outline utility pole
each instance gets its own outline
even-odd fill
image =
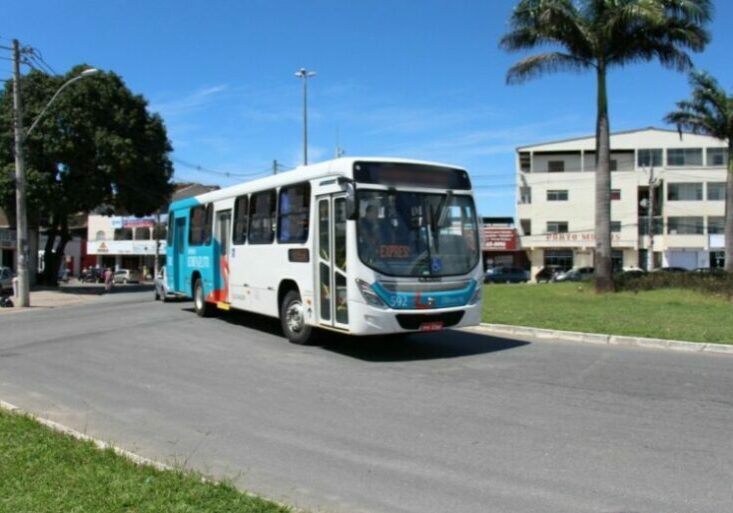
[[[303,164],[308,165],[307,146],[308,148],[307,139],[308,135],[307,130],[307,85],[308,79],[316,76],[316,72],[307,70],[302,68],[295,73],[296,77],[303,79]]]
[[[24,139],[22,121],[22,110],[20,86],[20,49],[18,39],[13,39],[13,96],[14,118],[16,199],[16,235],[17,271],[17,303],[19,307],[30,307],[28,257],[28,232],[26,202],[26,184],[23,153]]]
[[[647,271],[650,272],[654,270],[654,217],[656,181],[654,177],[654,169],[651,165],[649,175],[649,199],[648,222],[648,229],[649,243],[647,251]]]
[[[276,175],[278,172],[278,164],[277,160],[273,160],[273,175]]]

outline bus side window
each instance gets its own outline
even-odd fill
[[[233,245],[242,245],[247,241],[248,219],[248,197],[244,195],[237,198],[235,204],[235,216],[233,238]]]
[[[276,193],[274,189],[254,194],[251,197],[249,208],[249,244],[269,244],[273,242],[274,238],[274,222]]]
[[[189,235],[188,240],[189,246],[198,246],[204,244],[205,236],[207,212],[205,206],[197,206],[190,209],[189,215],[190,219],[189,224]]]
[[[284,187],[280,190],[280,195],[278,221],[278,243],[300,243],[305,242],[308,238],[310,187],[310,183],[303,183],[292,186]]]

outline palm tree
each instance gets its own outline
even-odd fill
[[[714,78],[706,72],[698,71],[690,74],[690,82],[692,89],[692,98],[688,100],[677,102],[677,111],[672,112],[665,117],[665,121],[676,124],[681,135],[683,129],[698,134],[709,135],[728,143],[728,168],[726,184],[725,217],[725,270],[733,273],[733,95],[729,96]]]
[[[609,69],[641,61],[659,60],[664,66],[682,71],[691,68],[691,60],[686,50],[701,51],[709,41],[709,35],[704,26],[711,18],[712,8],[710,0],[520,0],[513,12],[510,22],[510,31],[501,39],[500,46],[509,51],[529,50],[549,45],[559,46],[562,50],[528,56],[508,70],[507,83],[519,83],[549,73],[560,71],[595,71],[597,79],[596,170],[595,232],[596,239],[594,284],[597,292],[612,291],[611,266],[610,190],[610,134],[606,78]]]

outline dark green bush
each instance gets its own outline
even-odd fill
[[[676,272],[666,272],[659,271],[637,276],[619,274],[614,279],[615,286],[617,291],[640,291],[671,288],[689,289],[733,299],[733,273],[720,273]]]

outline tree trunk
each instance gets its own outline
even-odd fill
[[[62,263],[65,263],[64,259],[65,253],[65,247],[70,239],[71,238],[68,227],[68,217],[64,216],[62,219],[61,228],[59,235],[60,237],[54,253],[56,264],[54,278],[56,284],[58,284],[59,270]]]
[[[726,184],[725,217],[725,225],[724,234],[725,239],[724,248],[724,269],[728,272],[733,272],[733,139],[729,139],[728,144],[728,170]]]
[[[611,258],[611,218],[610,195],[611,182],[610,165],[610,135],[606,81],[606,72],[604,64],[600,62],[598,67],[597,78],[598,93],[597,102],[598,106],[596,134],[596,176],[595,229],[594,284],[596,292],[607,292],[613,290]]]

